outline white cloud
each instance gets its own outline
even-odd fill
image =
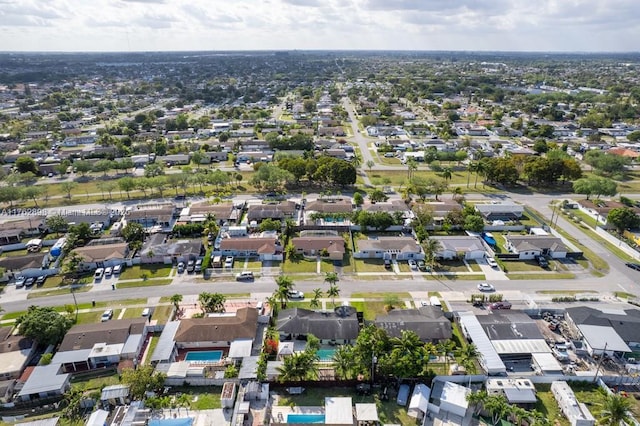
[[[0,30],[4,30],[0,42],[0,50],[133,50],[334,49],[514,50],[611,51],[638,50],[640,3],[636,0],[499,0],[237,0],[231,2],[218,0],[70,0],[0,0]]]

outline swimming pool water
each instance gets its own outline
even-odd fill
[[[325,424],[325,414],[287,414],[287,423],[311,424]]]
[[[217,362],[221,360],[222,356],[222,351],[199,351],[197,352],[188,352],[185,357],[185,361],[202,361]]]
[[[332,361],[336,350],[334,349],[319,349],[317,352],[320,361],[328,362]]]

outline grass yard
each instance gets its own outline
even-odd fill
[[[151,337],[148,346],[147,351],[148,355],[145,360],[145,364],[149,364],[151,359],[151,356],[154,352],[159,342],[160,337],[161,333],[154,333]]]
[[[175,386],[171,388],[172,394],[182,393],[192,396],[191,404],[189,408],[192,410],[202,410],[222,408],[220,397],[222,388],[218,386],[207,386],[206,389],[199,390],[198,388],[190,387],[179,387]]]
[[[534,271],[538,272],[546,271],[546,269],[540,267],[535,260],[510,261],[509,261],[501,260],[504,267],[505,272],[523,272]]]
[[[355,271],[355,264],[351,255],[351,251],[349,249],[345,254],[342,261],[342,269],[343,273],[348,273],[346,274],[354,273]]]
[[[141,280],[125,282],[117,282],[117,288],[126,288],[143,287],[162,286],[171,284],[173,281],[173,279],[170,278],[166,279]]]
[[[322,260],[321,263],[321,272],[323,273],[330,272],[334,272],[334,266],[332,261],[328,260]]]
[[[27,299],[29,299],[45,297],[69,294],[71,299],[71,292],[70,288],[61,288],[57,289],[37,291],[32,291],[28,294]],[[77,288],[73,291],[77,293],[88,292],[92,287],[88,285],[84,285]]]
[[[301,260],[292,262],[291,260],[287,259],[282,265],[282,271],[285,273],[317,273],[317,261]]]
[[[305,390],[303,394],[299,395],[289,395],[283,392],[278,399],[278,405],[283,406],[324,406],[325,397],[351,397],[354,403],[375,403],[377,407],[380,420],[383,424],[400,424],[404,426],[417,425],[418,423],[417,419],[408,416],[406,408],[397,405],[394,397],[387,401],[380,401],[377,395],[368,395],[370,396],[357,395],[353,389],[347,388],[311,388]]]
[[[469,272],[467,267],[464,262],[456,260],[452,261],[443,261],[438,262],[435,266],[434,271],[437,272]],[[482,272],[481,268],[476,264],[478,268],[477,272]]]
[[[564,279],[575,279],[575,275],[571,273],[550,273],[542,274],[544,273],[522,274],[513,274],[509,273],[507,277],[511,280],[547,280],[551,279],[555,280]]]
[[[134,308],[126,308],[124,309],[124,313],[122,317],[124,319],[138,318],[141,317],[142,311],[145,309],[140,307],[136,307]]]
[[[73,389],[84,391],[84,392],[89,391],[100,390],[106,386],[115,385],[120,383],[118,374],[115,371],[114,373],[106,376],[100,377],[96,377],[87,379],[85,378],[76,380],[72,376],[71,383]]]
[[[384,267],[384,263],[383,259],[353,259],[354,267],[356,272],[388,272]]]
[[[365,302],[350,302],[350,305],[357,309],[357,311],[362,312],[365,320],[374,320],[377,315],[384,314],[386,313],[384,307],[385,303],[378,301],[375,302],[369,301]]]
[[[389,297],[394,297],[400,300],[411,300],[411,295],[407,292],[382,292],[384,293],[376,292],[355,292],[350,295],[351,298],[362,298],[367,300],[372,299],[378,299],[383,300]]]
[[[262,266],[262,262],[260,261],[250,261],[246,262],[246,269],[249,270],[261,270]]]
[[[537,402],[535,408],[537,410],[548,420],[550,424],[556,424],[562,426],[569,426],[569,421],[563,416],[557,403],[553,395],[550,390],[550,384],[539,384],[535,386],[536,388]]]
[[[173,305],[162,305],[156,307],[153,313],[153,319],[158,321],[158,323],[165,323],[169,321],[170,320],[170,316],[173,309]]]
[[[472,271],[475,272],[482,272],[482,269],[479,264],[474,261],[469,261],[468,264]]]
[[[95,310],[97,311],[82,312],[78,314],[78,319],[76,324],[88,324],[99,323],[102,315],[104,311],[102,310]],[[121,309],[113,309],[113,319],[117,319],[120,314]],[[74,315],[71,316],[74,317]]]
[[[143,267],[139,265],[124,268],[119,277],[122,280],[139,279],[143,278],[143,274],[150,278],[160,278],[169,277],[171,272],[172,268],[171,266],[161,265],[152,265]]]

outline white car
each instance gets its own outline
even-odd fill
[[[106,269],[105,267],[104,273],[105,277],[109,277],[111,276],[113,272],[113,268],[111,267],[107,267]]]
[[[430,306],[428,301],[424,300],[420,300],[420,306],[423,307]]]
[[[289,298],[294,299],[304,299],[304,294],[302,291],[296,290],[289,290],[288,293]]]
[[[490,257],[486,259],[486,260],[489,266],[494,268],[499,266],[498,265],[498,264],[494,258]]]
[[[490,292],[495,291],[495,289],[493,285],[486,283],[479,283],[477,286],[478,290]]]
[[[97,280],[102,279],[102,278],[104,274],[104,269],[102,268],[97,268],[94,274],[94,278]]]
[[[227,268],[232,268],[233,266],[234,259],[233,256],[227,256],[225,259],[224,267]]]
[[[20,276],[15,279],[15,287],[17,288],[21,288],[25,286],[26,278],[22,276]]]
[[[113,266],[113,274],[116,275],[121,273],[122,269],[122,265],[120,264]]]
[[[113,310],[110,309],[105,311],[104,312],[101,317],[101,322],[105,322],[110,320],[113,316]]]
[[[418,268],[417,262],[415,260],[411,259],[409,260],[408,261],[408,265],[410,266],[411,270],[417,270]]]

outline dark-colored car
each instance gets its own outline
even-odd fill
[[[46,275],[40,275],[42,276],[38,276],[35,281],[36,286],[40,287],[41,286],[43,285],[47,277]]]
[[[637,271],[640,271],[640,264],[636,263],[626,263],[626,266]]]
[[[547,268],[549,265],[548,261],[547,260],[544,256],[538,256],[537,255],[536,260],[539,266],[543,268]]]
[[[512,305],[510,302],[504,301],[498,301],[500,302],[495,302],[489,305],[489,309],[493,310],[510,309],[511,309]]]
[[[25,283],[25,287],[29,288],[29,287],[33,286],[35,282],[35,278],[34,277],[30,277],[26,279]]]
[[[391,261],[387,259],[385,259],[384,262],[384,268],[387,269],[391,269]]]

